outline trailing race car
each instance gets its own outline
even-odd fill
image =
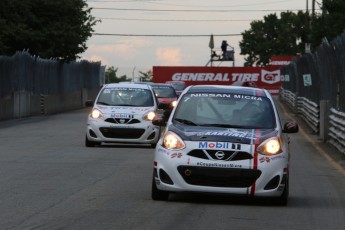
[[[265,197],[269,197],[277,203],[283,205],[287,205],[289,190],[289,141],[287,133],[294,133],[298,131],[298,126],[293,120],[282,125],[272,97],[267,90],[255,88],[232,86],[200,85],[196,86],[189,86],[180,97],[177,106],[172,112],[169,118],[152,121],[157,125],[166,126],[166,130],[157,144],[154,156],[154,165],[152,185],[152,200],[168,200],[170,192],[205,192],[234,194]]]
[[[153,147],[155,147],[160,135],[160,127],[152,124],[152,120],[156,115],[158,107],[157,101],[151,86],[144,84],[108,84],[103,87],[99,93],[95,102],[89,101],[85,104],[88,106],[94,106],[88,118],[85,143],[86,147],[92,147],[96,145],[101,145],[101,143],[132,143],[149,144]]]

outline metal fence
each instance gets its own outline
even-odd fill
[[[282,84],[281,99],[287,103],[296,113],[300,115],[315,132],[321,135],[321,138],[336,146],[341,152],[345,153],[345,144],[344,140],[345,132],[345,119],[344,115],[345,109],[345,31],[339,36],[329,43],[325,38],[315,53],[308,53],[302,56],[300,60],[293,61],[290,65],[284,66],[281,70],[284,80]],[[325,101],[327,106],[323,109],[319,106]],[[322,114],[326,114],[324,121],[322,118]]]
[[[42,59],[37,57],[33,57],[26,52],[20,52],[11,57],[0,56],[0,98],[1,98],[16,91],[29,91],[36,95],[43,94],[53,94],[78,91],[82,88],[91,89],[99,87],[100,83],[100,63],[98,62],[92,63],[85,61],[78,62],[64,63],[58,61]]]
[[[0,56],[0,119],[6,119],[34,115],[38,113],[50,113],[59,112],[83,106],[83,101],[92,96],[99,90],[104,69],[99,62],[91,62],[85,61],[65,63],[59,61],[43,59],[31,56],[28,52],[19,52],[11,57],[4,56]]]

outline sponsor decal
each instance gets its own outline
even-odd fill
[[[170,155],[170,158],[180,158],[184,155],[181,153],[174,153]]]
[[[262,70],[261,73],[261,81],[268,84],[274,84],[280,82],[280,70],[270,71]]]
[[[174,73],[172,77],[173,82],[174,81],[199,81],[220,82],[226,82],[245,81],[258,81],[259,79],[259,73],[232,73],[230,77],[228,73]]]
[[[197,162],[197,166],[210,167],[226,168],[242,168],[242,165],[232,164],[227,164],[215,162],[215,163],[198,162]]]
[[[276,155],[278,156],[271,157],[272,162],[273,161],[279,159],[283,159],[287,158],[283,155]]]
[[[237,150],[241,150],[241,144],[224,142],[199,142],[199,148],[202,149],[228,149]]]
[[[114,118],[121,118],[126,119],[133,118],[133,115],[127,114],[111,114],[111,116],[109,117]]]
[[[262,157],[259,159],[260,163],[264,163],[265,162],[270,163],[270,160],[272,160],[268,157]]]
[[[226,82],[230,81],[228,74],[229,73],[223,73],[225,74],[219,73],[175,73],[174,75],[173,73],[172,80],[175,81],[228,81]]]
[[[188,166],[190,163],[190,158],[188,158],[187,163]]]
[[[229,149],[230,143],[226,142],[199,142],[199,148],[202,149],[216,149],[214,148],[221,149]]]
[[[262,98],[257,96],[244,95],[240,94],[234,94],[236,95],[228,94],[224,94],[206,93],[193,93],[189,95],[192,97],[211,97],[226,98],[243,99],[249,100],[262,101]]]

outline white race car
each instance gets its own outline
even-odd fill
[[[298,125],[292,121],[286,123],[282,127],[277,109],[269,92],[263,89],[249,87],[200,85],[188,87],[179,98],[177,106],[172,112],[169,118],[153,121],[154,124],[162,126],[166,125],[166,129],[157,145],[154,156],[154,167],[152,185],[152,200],[168,200],[170,192],[203,192],[236,194],[254,196],[271,197],[277,204],[286,205],[288,200],[289,182],[289,141],[286,133],[293,133],[298,131]]]
[[[89,115],[87,124],[85,144],[87,147],[91,147],[105,143],[134,143],[149,144],[153,147],[155,147],[160,135],[160,127],[152,124],[152,120],[156,116],[157,110],[157,100],[152,89],[149,85],[139,84],[108,84],[101,89],[95,101],[89,101],[85,104],[88,106],[93,106],[91,113]]]

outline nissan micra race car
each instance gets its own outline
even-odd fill
[[[92,110],[88,117],[85,144],[87,147],[91,147],[105,143],[132,143],[149,144],[153,147],[155,147],[160,135],[160,127],[152,124],[152,120],[156,116],[157,108],[157,101],[153,91],[149,85],[141,84],[108,84],[103,87],[96,98],[95,102],[89,101],[85,104],[89,106],[93,106]]]
[[[256,88],[233,86],[200,86],[189,86],[180,97],[177,106],[172,112],[169,118],[153,121],[154,124],[166,126],[166,130],[159,141],[155,150],[152,186],[152,200],[168,200],[170,192],[201,192],[222,193],[266,197],[278,204],[283,205],[287,204],[289,188],[289,141],[286,133],[293,133],[298,131],[298,125],[292,121],[286,123],[282,126],[277,109],[271,96],[266,90]]]

